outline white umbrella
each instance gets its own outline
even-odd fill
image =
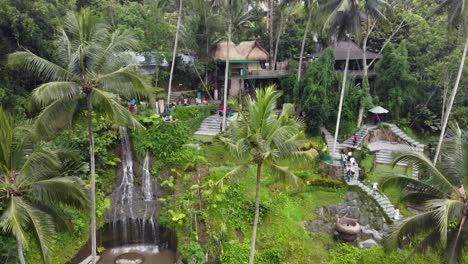
[[[378,107],[375,107],[369,110],[369,112],[376,114],[385,114],[389,112],[388,110],[380,106],[376,106]]]

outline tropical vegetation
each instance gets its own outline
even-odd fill
[[[76,263],[89,256],[95,264],[97,255],[106,256],[115,244],[96,238],[110,229],[109,219],[115,204],[112,194],[123,184],[121,175],[127,168],[122,167],[121,126],[127,126],[133,152],[133,186],[135,190],[153,182],[156,187],[147,204],[159,209],[154,218],[143,217],[141,228],[158,225],[162,231],[160,237],[169,247],[166,253],[187,263],[468,263],[466,175],[468,111],[466,54],[468,46],[467,31],[467,4],[465,0],[306,0],[209,0],[172,1],[166,0],[0,0],[0,260],[4,263]],[[366,222],[376,230],[360,238],[372,238],[377,242],[367,249],[334,238],[334,216],[341,214],[342,204],[359,202],[346,200],[355,192],[372,208],[372,217],[357,217],[366,230]],[[335,153],[348,146],[359,165],[359,180],[365,187],[379,182],[377,194],[385,195],[393,208],[399,209],[402,220],[394,219],[358,186],[349,186],[343,180]],[[380,140],[395,148],[403,145],[412,152],[391,156],[376,150],[374,142]],[[374,125],[375,115],[366,111],[377,106],[387,109],[383,123]],[[230,58],[229,54],[244,56],[248,52],[266,54],[263,60]],[[223,42],[231,43],[224,50],[227,60],[217,60],[214,55]],[[360,137],[357,148],[350,147],[354,133]],[[241,45],[254,43],[250,50],[241,50]],[[150,181],[141,180],[149,174]]]

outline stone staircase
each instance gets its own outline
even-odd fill
[[[220,133],[220,126],[222,122],[222,117],[217,114],[210,116],[203,120],[203,121],[200,127],[195,133],[197,135],[203,135],[214,136]],[[229,125],[230,122],[237,119],[238,114],[236,113],[235,113],[231,115],[233,116],[227,118],[227,124]]]
[[[341,158],[340,151],[345,148],[340,143],[336,142],[336,148],[335,153],[332,153],[334,141],[334,137],[331,134],[325,127],[321,127],[320,129],[323,135],[324,135],[328,150],[330,154],[333,158]]]
[[[408,143],[409,145],[418,148],[422,153],[424,150],[425,145],[418,142],[410,137],[397,126],[393,124],[391,124],[385,123],[390,126],[391,131],[397,136]]]
[[[360,182],[356,183],[358,184],[354,184],[362,189],[365,193],[373,198],[379,205],[383,211],[388,217],[391,221],[394,221],[395,212],[395,208],[390,201],[385,195],[380,193],[381,192],[376,191]]]
[[[354,148],[355,149],[359,149],[359,147],[365,138],[368,134],[369,130],[369,128],[368,126],[364,126],[355,134],[357,134],[357,138],[356,145],[353,144],[354,141],[353,136],[350,137],[343,142],[342,145],[344,145],[344,147]]]
[[[394,153],[393,150],[383,149],[376,152],[376,163],[383,164],[392,164],[393,162],[393,157]],[[412,176],[416,178],[418,177],[419,169],[417,164],[412,164]],[[401,166],[404,167],[408,166],[408,162],[403,160],[397,163],[397,166]]]
[[[196,90],[187,90],[185,91],[171,91],[170,99],[170,103],[174,102],[183,94],[189,93],[196,92]]]

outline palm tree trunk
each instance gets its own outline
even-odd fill
[[[455,85],[451,94],[449,104],[447,105],[446,114],[445,112],[444,122],[442,127],[440,136],[433,162],[435,166],[436,165],[440,151],[442,143],[446,130],[449,117],[454,101],[461,79],[463,71],[464,65],[465,60],[468,47],[468,38],[467,36],[464,49],[457,77],[455,84]]]
[[[332,157],[335,154],[337,141],[341,116],[343,102],[347,78],[347,73],[349,64],[350,50],[351,45],[350,43],[351,39],[348,39],[348,43],[346,60],[342,86],[340,98],[339,105],[337,120],[335,132],[333,147],[333,152],[331,153]]]
[[[173,55],[171,67],[169,82],[168,87],[168,94],[167,103],[169,106],[170,102],[171,88],[175,63],[178,40],[178,37],[180,29],[181,19],[182,14],[183,0],[179,0],[179,8],[177,24],[176,29],[176,33],[174,46],[173,51]]]
[[[18,259],[20,264],[24,264],[26,263],[24,258],[23,247],[23,243],[21,239],[17,239],[17,247]]]
[[[303,57],[305,46],[306,41],[309,28],[311,21],[312,14],[311,7],[309,7],[309,11],[308,18],[305,29],[302,41],[300,55],[298,68],[297,79],[297,83],[299,83],[301,78],[302,65]]]
[[[273,34],[274,36],[273,27],[273,0],[268,0],[268,20],[269,44],[270,52],[269,69],[271,70],[273,69],[272,60],[271,54],[273,53]]]
[[[94,144],[94,138],[92,126],[92,100],[91,93],[87,93],[87,117],[89,137],[90,165],[91,189],[91,248],[91,254],[92,256],[91,263],[96,263],[96,252],[97,248],[96,237],[96,208],[95,185],[95,167]]]
[[[254,262],[255,247],[256,239],[257,228],[259,219],[259,213],[260,193],[260,187],[261,171],[262,163],[258,163],[257,166],[257,180],[256,189],[255,210],[255,215],[253,227],[253,231],[252,235],[250,253],[249,260],[249,264],[253,264]]]
[[[226,118],[227,112],[226,114],[227,104],[228,83],[229,73],[229,50],[231,39],[232,16],[231,7],[231,0],[229,0],[229,4],[228,33],[228,37],[226,55],[226,62],[224,86],[223,103],[223,114],[221,130],[225,132],[226,126]]]
[[[275,42],[275,47],[274,56],[272,64],[272,70],[276,70],[277,56],[278,52],[278,48],[280,40],[282,29],[283,31],[284,21],[284,15],[282,14],[280,14],[280,23],[277,35],[276,44]]]

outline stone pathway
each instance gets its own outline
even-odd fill
[[[382,209],[383,211],[388,217],[391,221],[394,221],[395,212],[395,208],[391,203],[390,201],[385,195],[378,192],[360,182],[358,182],[354,184],[349,184],[351,185],[355,185],[361,188],[365,193],[373,198],[379,205]]]
[[[334,136],[324,127],[319,128],[324,135],[328,150],[332,158],[341,158],[340,151],[345,148],[345,147],[340,144],[341,143],[336,142],[336,148],[335,153],[331,153],[333,149],[334,141],[335,143]]]
[[[220,126],[222,122],[222,117],[217,114],[208,117],[204,120],[203,121],[200,127],[195,133],[195,134],[199,135],[203,135],[214,136],[220,133]],[[231,117],[228,118],[227,122],[228,124],[234,120],[236,120],[238,115],[237,113],[233,113]]]

